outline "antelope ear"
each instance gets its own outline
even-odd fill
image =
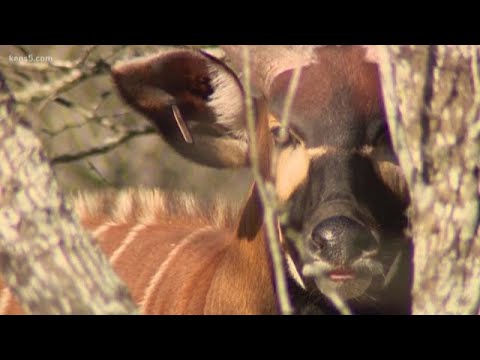
[[[121,95],[126,102],[149,119],[168,143],[183,156],[202,164],[215,167],[238,167],[247,165],[247,134],[245,130],[245,112],[244,93],[241,85],[234,72],[217,59],[203,52],[191,50],[174,50],[116,64],[112,69],[113,79]]]

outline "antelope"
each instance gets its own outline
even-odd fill
[[[409,202],[408,191],[389,138],[377,65],[368,56],[366,48],[359,46],[251,46],[249,50],[256,132],[261,175],[274,183],[278,199],[287,211],[287,218],[277,227],[287,271],[289,293],[296,314],[338,314],[326,293],[335,291],[355,314],[409,314],[411,306],[412,244],[405,231],[408,223],[405,212]],[[254,183],[244,204],[237,209],[220,198],[205,203],[188,194],[166,193],[152,189],[136,189],[80,195],[76,201],[76,208],[83,225],[93,234],[144,314],[275,314],[279,311],[263,219],[263,206],[259,198],[258,186]],[[183,156],[203,165],[221,168],[250,166],[249,143],[246,127],[245,88],[239,76],[244,60],[241,46],[222,46],[230,64],[199,50],[177,49],[122,62],[112,67],[113,82],[124,101],[150,121],[169,145]],[[293,102],[286,136],[279,136],[279,124],[286,95],[294,70],[299,67],[301,71]],[[9,291],[5,288],[0,294],[0,311],[7,313],[21,312]],[[290,237],[287,229],[294,229],[301,238],[301,246]],[[279,149],[276,167],[272,172],[272,152]]]

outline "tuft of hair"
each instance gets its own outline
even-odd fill
[[[225,67],[215,62],[211,62],[207,64],[211,86],[214,91],[209,97],[207,104],[213,111],[216,116],[218,124],[228,129],[233,137],[238,138],[243,140],[247,140],[247,134],[245,130],[244,117],[244,98],[240,83],[232,72],[227,71]]]
[[[74,195],[74,207],[82,223],[87,225],[93,222],[109,223],[114,225],[139,223],[147,225],[158,224],[167,226],[184,225],[197,226],[212,226],[219,229],[234,229],[238,215],[241,207],[231,203],[220,197],[208,199],[202,199],[188,193],[171,191],[165,192],[158,189],[140,188],[129,188],[120,191],[111,189],[93,192],[80,192]]]

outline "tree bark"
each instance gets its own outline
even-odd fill
[[[480,86],[478,46],[383,46],[378,52],[388,121],[394,146],[409,186],[412,202],[409,212],[414,249],[413,314],[477,314],[479,309],[480,291],[479,163],[480,159]]]
[[[15,112],[14,100],[0,72],[0,271],[5,281],[20,301],[27,312],[34,314],[133,314],[137,311],[127,289],[116,276],[107,259],[80,225],[70,206],[59,189],[47,158],[29,123]]]

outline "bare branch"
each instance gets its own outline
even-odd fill
[[[87,163],[89,168],[96,174],[102,183],[111,187],[113,186],[113,184],[105,178],[105,176],[96,168],[92,162],[87,160],[86,163]]]
[[[0,101],[0,270],[6,283],[20,301],[26,311],[35,314],[136,314],[137,310],[125,286],[112,269],[106,257],[80,225],[70,206],[59,189],[40,142],[33,132],[28,122],[18,116],[14,107],[14,100],[7,87],[2,74],[0,72],[0,95],[4,100]]]
[[[411,225],[410,233],[415,247],[414,257],[413,314],[458,314],[477,313],[480,300],[480,216],[479,210],[480,198],[479,189],[480,147],[478,141],[480,125],[479,111],[478,46],[402,46],[383,46],[380,64],[383,92],[389,127],[394,147],[409,187],[412,203],[408,212]],[[429,90],[426,97],[425,89]]]
[[[29,52],[23,47],[25,46],[19,45],[14,45],[14,47],[20,51],[24,56],[28,56]]]
[[[279,137],[280,138],[280,142],[284,142],[286,138],[288,129],[288,125],[290,120],[290,113],[293,102],[295,96],[299,81],[302,69],[301,67],[295,67],[293,71],[292,77],[289,84],[282,114],[281,121],[281,125]]]
[[[92,77],[109,73],[110,69],[110,65],[103,60],[99,60],[93,63],[83,64],[81,61],[76,63],[69,62],[61,64],[57,63],[53,67],[62,70],[61,75],[57,77],[53,77],[48,81],[44,83],[30,82],[26,88],[17,91],[13,93],[16,102],[26,104],[43,100],[48,98],[53,99],[63,92],[67,91],[81,82]],[[53,68],[47,63],[19,63],[21,67],[39,67],[38,72]],[[5,98],[0,98],[0,101],[5,101]]]
[[[84,159],[88,157],[100,155],[104,154],[114,149],[123,144],[136,137],[154,133],[157,131],[152,127],[147,127],[140,130],[130,130],[125,134],[123,134],[111,139],[108,139],[102,146],[91,148],[91,149],[73,154],[66,154],[62,155],[52,158],[51,163],[52,165],[56,165],[61,164],[72,162]]]

